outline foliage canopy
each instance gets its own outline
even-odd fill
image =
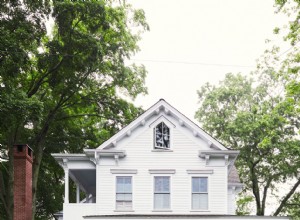
[[[87,147],[95,147],[108,138],[121,127],[128,123],[141,111],[125,99],[120,98],[120,93],[133,99],[139,94],[147,92],[144,83],[146,72],[144,66],[126,65],[125,61],[138,50],[137,42],[140,38],[140,33],[149,29],[142,10],[135,10],[125,2],[102,0],[84,1],[48,0],[42,1],[30,0],[26,1],[6,0],[0,2],[0,116],[1,120],[0,129],[0,135],[1,157],[9,161],[1,163],[0,206],[0,216],[5,219],[13,219],[13,177],[12,146],[17,143],[27,143],[34,149],[33,178],[33,209],[37,219],[50,219],[53,214],[61,209],[57,204],[62,204],[61,171],[49,154],[53,152],[78,152]],[[46,29],[46,24],[53,23],[53,27]]]

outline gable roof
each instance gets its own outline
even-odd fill
[[[177,120],[180,125],[185,127],[197,138],[204,140],[213,149],[226,151],[229,150],[218,141],[212,137],[201,128],[180,112],[163,99],[161,99],[147,110],[128,125],[122,129],[117,133],[109,139],[100,145],[97,149],[106,149],[115,147],[118,142],[124,138],[130,136],[131,132],[138,128],[139,126],[143,126],[153,115],[157,115],[161,112],[171,116]]]

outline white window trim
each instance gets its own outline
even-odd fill
[[[152,149],[152,152],[173,152],[173,150],[169,149]]]
[[[153,145],[153,149],[156,150],[167,150],[171,149],[171,129],[169,125],[163,120],[161,121],[154,126],[153,131],[154,135],[153,133],[153,139],[154,137],[153,141],[154,141]],[[158,146],[155,144],[157,143],[156,136],[156,129],[158,125],[159,125],[162,124],[166,127],[167,127],[169,132],[168,131],[169,135],[168,140],[169,144],[168,142],[168,147]],[[160,134],[162,135],[162,140],[165,135],[164,134],[164,133]]]
[[[149,173],[152,174],[175,174],[176,172],[176,170],[174,169],[149,169]]]
[[[190,203],[191,201],[190,205],[191,209],[190,212],[210,212],[210,194],[211,196],[210,187],[210,177],[207,175],[194,175],[190,177]],[[207,178],[207,192],[208,196],[207,207],[209,208],[205,209],[192,209],[193,203],[192,205],[193,200],[192,196],[193,192],[192,185],[192,178]]]
[[[162,116],[161,117],[151,124],[150,125],[149,127],[152,128],[153,132],[152,133],[153,137],[152,141],[153,140],[152,152],[173,152],[173,130],[176,126],[170,121],[166,118],[167,117]],[[162,122],[169,128],[169,148],[160,148],[156,146],[155,128]]]
[[[115,186],[114,193],[115,191],[114,196],[114,204],[115,208],[114,212],[134,212],[134,176],[130,175],[126,175],[125,173],[125,175],[121,174],[122,175],[115,175],[114,178],[115,184],[114,184]],[[117,177],[131,177],[131,186],[132,202],[131,200],[132,204],[132,205],[131,209],[117,209]]]
[[[172,212],[172,183],[172,176],[168,175],[160,174],[162,175],[157,174],[159,175],[156,175],[152,177],[153,181],[152,194],[153,208],[152,212]],[[154,197],[155,193],[155,177],[169,177],[170,184],[169,187],[170,191],[169,189],[170,201],[169,208],[167,209],[155,209],[155,195]]]
[[[137,174],[137,169],[110,169],[111,174]]]
[[[213,174],[214,170],[212,169],[199,169],[197,170],[187,170],[187,173],[190,174]]]

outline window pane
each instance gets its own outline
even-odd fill
[[[117,190],[116,188],[117,193],[122,193],[122,192],[126,193],[130,193],[132,192],[131,177],[117,177]]]
[[[154,209],[169,209],[170,207],[170,194],[155,194],[154,197]]]
[[[170,178],[168,177],[163,177],[163,192],[170,192]]]
[[[130,182],[125,182],[124,187],[124,191],[122,192],[131,193],[132,188],[131,185],[131,178],[130,180],[129,178]]]
[[[193,177],[192,180],[192,192],[207,192],[207,177]]]
[[[155,147],[162,148],[169,148],[170,146],[170,130],[163,122],[159,124],[155,127]]]
[[[118,193],[116,196],[116,200],[119,201],[132,201],[132,194],[126,194]]]
[[[132,177],[128,176],[124,177],[117,177],[116,180],[117,184],[116,189],[116,209],[123,210],[131,210],[132,208]]]
[[[170,177],[155,177],[155,192],[162,192],[169,193],[170,191]]]
[[[123,192],[123,178],[121,177],[117,177],[117,192]]]
[[[206,194],[192,194],[192,209],[196,209],[197,211],[197,209],[206,210],[208,209],[208,194],[204,193]]]

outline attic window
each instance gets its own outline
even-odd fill
[[[159,124],[154,128],[155,144],[154,148],[157,149],[169,149],[170,147],[170,131],[169,127],[166,126],[164,122],[162,122]]]

